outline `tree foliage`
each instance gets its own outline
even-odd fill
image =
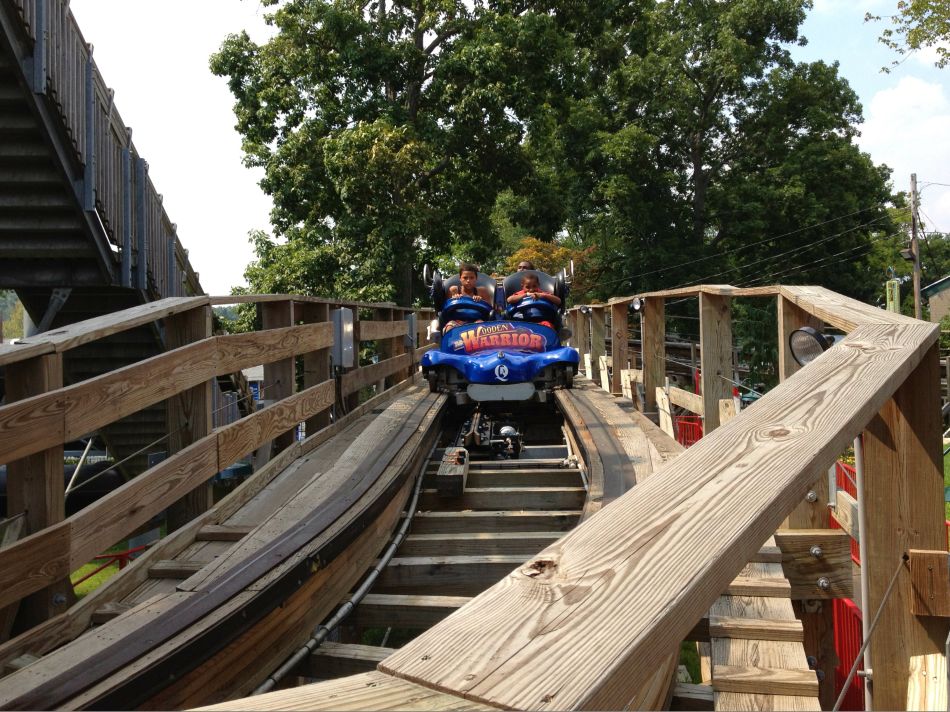
[[[273,223],[280,241],[255,236],[260,268],[247,275],[256,289],[263,269],[282,271],[281,280],[305,287],[308,292],[374,299],[408,300],[413,270],[432,254],[451,253],[481,261],[497,251],[490,216],[499,192],[527,179],[532,170],[521,141],[541,104],[555,102],[571,81],[572,70],[554,19],[548,12],[527,9],[514,2],[435,0],[357,2],[353,0],[262,0],[275,9],[269,17],[279,33],[266,44],[257,45],[245,34],[229,36],[211,62],[213,72],[229,78],[247,163],[265,168],[264,189],[274,198]]]
[[[422,292],[411,276],[432,259],[444,266],[469,258],[489,270],[511,268],[505,256],[534,254],[541,264],[562,249],[577,250],[584,266],[582,284],[590,299],[693,283],[815,282],[859,298],[872,299],[880,289],[874,246],[900,231],[887,209],[889,172],[859,151],[854,141],[863,109],[836,64],[793,62],[787,48],[796,41],[811,0],[600,0],[584,3],[549,0],[371,0],[266,0],[279,34],[263,46],[242,35],[229,37],[211,62],[215,73],[229,77],[247,160],[266,171],[263,187],[273,196],[276,238],[254,235],[257,260],[246,273],[254,291],[287,291],[406,302]]]
[[[897,5],[897,12],[889,18],[891,26],[883,30],[879,39],[884,44],[901,55],[930,48],[936,52],[935,66],[943,68],[950,62],[950,5],[944,0],[898,0]],[[882,17],[866,12],[865,21],[880,21]]]

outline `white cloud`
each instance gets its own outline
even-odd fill
[[[107,84],[115,90],[115,105],[127,125],[133,128],[133,142],[150,167],[150,175],[157,190],[163,195],[165,210],[178,227],[178,234],[206,291],[212,294],[227,294],[232,286],[243,284],[243,270],[253,256],[246,234],[253,229],[269,229],[270,200],[257,185],[262,173],[247,170],[241,162],[240,136],[234,131],[233,99],[223,78],[214,77],[208,68],[209,58],[227,35],[245,29],[260,42],[272,31],[265,24],[258,0],[73,0],[71,6],[86,40],[95,46],[94,58]]]
[[[908,191],[911,173],[916,173],[921,186],[930,183],[950,183],[950,99],[944,84],[928,82],[912,76],[905,76],[894,85],[875,93],[865,107],[866,119],[861,128],[860,146],[878,163],[885,163],[893,169],[893,181],[897,189]],[[922,189],[922,208],[935,223],[930,228],[950,232],[950,188],[930,184]]]

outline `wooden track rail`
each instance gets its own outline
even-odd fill
[[[291,387],[285,398],[262,410],[200,438],[91,506],[70,517],[56,521],[0,551],[0,608],[53,584],[184,497],[238,459],[334,406],[337,388],[327,369],[321,380],[296,393]],[[333,343],[330,323],[306,323],[250,333],[208,337],[101,376],[0,406],[0,463],[17,463],[58,447],[152,404],[175,397],[223,375],[253,366],[324,351]],[[150,322],[209,310],[211,303],[236,301],[232,298],[170,298],[26,339],[22,344],[0,346],[0,366],[20,366]],[[409,374],[424,348],[350,371],[342,379],[343,397],[394,374]],[[367,341],[401,341],[408,335],[407,320],[362,322]],[[338,305],[330,300],[272,295],[259,299],[265,303],[284,303],[299,310],[308,304]],[[33,482],[40,498],[47,487],[61,486],[54,479],[48,484],[43,480]],[[381,305],[345,302],[350,308],[367,310]],[[54,462],[49,476],[55,478],[58,467]]]
[[[717,342],[718,355],[704,361],[706,436],[669,464],[447,618],[381,662],[370,683],[376,696],[408,684],[441,694],[436,708],[449,709],[467,702],[514,709],[617,709],[648,705],[658,661],[684,639],[724,591],[737,595],[776,595],[752,580],[737,589],[736,577],[855,437],[870,425],[893,434],[890,446],[895,459],[915,462],[918,469],[899,468],[889,482],[912,507],[914,528],[893,517],[876,522],[882,537],[876,576],[889,574],[906,546],[942,539],[937,409],[917,412],[914,398],[936,358],[937,326],[882,311],[819,288],[786,286],[749,289],[712,285],[644,295],[654,332],[662,337],[663,299],[697,296],[706,301],[704,336]],[[718,402],[722,387],[712,375],[726,375],[721,346],[730,332],[728,300],[737,297],[776,298],[849,333],[841,343],[728,422],[720,424]],[[934,652],[931,647],[945,638],[946,625],[913,618],[899,599],[885,602],[904,629],[900,645],[914,656]],[[600,383],[606,306],[592,305],[587,313],[573,312],[574,331],[588,351],[588,375]],[[888,708],[904,708],[909,659],[880,663],[898,672],[882,672],[875,683]],[[315,687],[304,709],[331,709],[337,700],[331,683]],[[662,373],[662,350],[652,348],[644,329],[643,375]],[[815,691],[800,672],[789,671],[772,691]],[[726,665],[718,689],[748,689],[748,670],[738,672]],[[878,644],[879,656],[900,654],[886,638]],[[626,342],[624,329],[611,325],[613,340]],[[607,360],[607,366],[621,370],[631,365]],[[412,705],[394,700],[391,709],[404,709]],[[914,442],[908,426],[925,436]]]
[[[900,575],[895,595],[884,599],[886,581],[907,549],[944,549],[939,409],[935,406],[938,327],[864,305],[819,287],[780,286],[749,289],[709,285],[645,294],[642,365],[621,349],[607,356],[604,345],[607,332],[617,344],[626,344],[627,297],[568,315],[585,351],[588,375],[619,396],[623,370],[640,370],[645,388],[645,408],[652,411],[663,363],[664,327],[664,300],[694,297],[700,299],[705,437],[643,478],[635,462],[664,459],[632,433],[591,427],[601,409],[596,400],[559,393],[559,403],[575,424],[570,436],[587,457],[593,506],[578,526],[379,664],[377,671],[314,688],[306,709],[366,708],[407,709],[423,700],[435,710],[485,706],[516,709],[578,709],[663,708],[670,679],[665,664],[711,609],[717,619],[712,639],[749,634],[718,602],[720,596],[791,596],[794,584],[785,579],[740,575],[788,516],[806,506],[806,495],[859,434],[864,434],[867,459],[868,568],[872,577],[870,611],[882,605],[887,616],[872,646],[876,706],[905,709],[911,664],[939,652],[948,628],[945,620],[913,616],[910,573]],[[730,373],[731,301],[736,298],[776,299],[781,310],[799,310],[847,333],[843,341],[730,420],[720,405]],[[77,541],[76,521],[40,532],[0,552],[0,577],[21,592],[37,590],[63,573],[92,533]],[[0,408],[0,433],[24,434],[40,423],[58,434],[41,442],[63,441],[71,413],[83,412],[73,390],[57,388],[58,398],[44,394]],[[324,403],[319,380],[257,425],[244,425],[252,442],[270,438],[287,424],[306,419]],[[714,664],[712,684],[716,698],[753,689],[757,666],[722,657]],[[184,467],[202,453],[217,466],[237,451],[219,431],[189,446],[195,449],[172,470],[186,482],[199,481]],[[775,694],[814,694],[814,686],[798,660],[787,671],[771,674]],[[415,362],[396,353],[347,382],[351,389],[379,381]],[[209,352],[187,345],[189,365],[183,372],[157,360],[153,365],[168,380],[180,373],[187,388],[189,367],[205,375]],[[319,329],[307,326],[278,356],[325,347]],[[151,383],[115,396],[143,402],[155,396]],[[44,701],[26,688],[4,699],[22,706]],[[45,446],[10,444],[3,437],[0,451],[36,454]],[[61,567],[48,575],[34,566],[41,549]],[[375,325],[365,332],[378,338],[397,338],[398,327]],[[637,486],[622,494],[611,489],[610,474]],[[81,704],[118,699],[96,689]],[[71,684],[67,678],[53,675],[43,691]],[[228,708],[259,708],[252,699]],[[162,483],[174,478],[170,471],[154,476]],[[142,670],[168,671],[144,661]],[[86,422],[102,418],[92,407]]]

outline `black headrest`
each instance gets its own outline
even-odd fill
[[[542,290],[552,293],[556,293],[556,283],[555,278],[545,273],[538,270],[521,270],[510,275],[504,279],[503,286],[505,295],[509,296],[521,290],[521,286],[522,278],[527,274],[533,274],[538,277],[539,285]]]
[[[490,297],[490,301],[494,298],[495,284],[495,280],[489,275],[479,272],[477,276],[476,287],[483,287],[487,289]],[[460,276],[456,274],[443,280],[443,285],[446,295],[452,286],[460,287]]]

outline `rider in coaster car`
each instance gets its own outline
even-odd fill
[[[447,296],[451,298],[462,296],[467,296],[476,301],[490,303],[490,296],[486,288],[476,286],[478,275],[478,266],[465,262],[461,262],[459,268],[459,277],[460,285],[450,287]],[[461,320],[450,320],[443,326],[446,332],[451,329],[469,322]],[[484,320],[478,319],[473,323],[479,323]]]
[[[512,304],[518,303],[524,298],[529,297],[548,301],[556,307],[561,306],[561,299],[554,294],[543,290],[540,287],[538,275],[530,273],[523,276],[521,280],[521,290],[511,295],[507,298],[507,303]],[[555,328],[551,321],[543,320],[537,323],[553,329]]]

